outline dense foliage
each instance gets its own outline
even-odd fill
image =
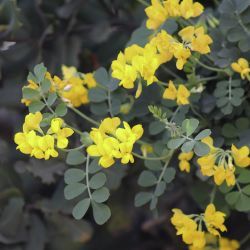
[[[250,241],[249,223],[250,201],[250,113],[249,93],[250,71],[250,0],[227,0],[204,3],[189,0],[111,1],[52,1],[2,0],[0,4],[0,36],[3,41],[0,48],[1,84],[1,167],[0,172],[1,197],[0,240],[1,249],[25,250],[38,249],[159,249],[226,250],[249,249]]]

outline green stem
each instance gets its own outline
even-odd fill
[[[80,146],[75,148],[69,149],[60,149],[63,151],[68,152],[72,151],[79,150],[85,147],[84,143],[83,145]]]
[[[158,185],[161,181],[167,168],[172,157],[174,153],[174,150],[170,150],[167,156],[167,159],[160,175],[158,179],[157,183]]]
[[[96,126],[99,126],[100,124],[94,120],[83,113],[77,109],[73,107],[68,106],[70,107],[69,108],[81,117],[91,123]]]
[[[144,0],[137,0],[138,2],[145,6],[149,6],[151,5]]]
[[[88,192],[88,194],[90,198],[91,200],[92,198],[92,196],[91,191],[89,185],[89,155],[87,155],[86,162],[86,184]]]
[[[178,113],[181,108],[181,106],[178,106],[174,113],[173,114],[171,118],[170,123],[173,122],[174,119]]]
[[[214,201],[217,190],[217,188],[218,187],[214,186],[212,191],[211,194],[210,199],[210,203],[213,203]]]
[[[136,157],[140,159],[146,160],[150,160],[154,161],[163,160],[169,157],[168,156],[168,155],[157,157],[148,157],[140,155],[134,152],[131,153]]]
[[[226,73],[225,70],[225,69],[218,68],[209,66],[203,63],[196,58],[195,57],[195,61],[201,66],[209,70],[217,72],[221,72]]]

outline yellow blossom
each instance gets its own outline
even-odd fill
[[[168,16],[167,10],[165,9],[160,0],[151,0],[151,6],[147,7],[145,10],[147,17],[148,15],[148,21],[147,19],[146,25],[148,29],[156,29],[161,25],[164,23]]]
[[[112,118],[105,118],[100,124],[99,128],[93,128],[91,132],[90,131],[90,136],[94,144],[89,146],[87,149],[88,155],[95,157],[99,157],[99,163],[102,167],[107,168],[114,164],[116,159],[121,159],[121,164],[133,163],[134,159],[132,153],[134,143],[141,137],[143,133],[143,129],[141,125],[136,125],[131,128],[127,122],[123,122],[123,128],[119,127],[121,120],[117,117]]]
[[[173,82],[174,81],[169,81],[168,88],[166,88],[163,94],[163,98],[166,99],[175,100],[177,97],[177,90]]]
[[[183,67],[187,61],[187,60],[191,55],[190,49],[185,47],[184,46],[184,45],[180,43],[176,43],[172,45],[174,57],[177,59],[176,65],[177,69],[182,70],[183,68]]]
[[[237,62],[233,62],[231,65],[232,69],[236,72],[240,74],[242,79],[248,78],[246,79],[250,80],[250,69],[249,62],[244,58],[239,58]]]
[[[190,165],[189,161],[193,158],[194,153],[191,151],[192,152],[185,153],[183,152],[179,154],[178,159],[180,160],[179,165],[179,167],[181,171],[185,171],[189,173],[190,171]]]
[[[219,240],[219,250],[238,250],[240,247],[240,243],[236,240],[232,240],[222,237]]]
[[[177,104],[180,105],[185,105],[189,104],[189,100],[190,92],[182,83],[181,85],[179,85],[177,93]]]
[[[219,211],[216,211],[216,209],[214,205],[213,204],[209,204],[205,210],[204,219],[207,228],[210,233],[216,236],[220,236],[220,235],[219,231],[224,232],[227,230],[224,224],[225,220],[225,214]]]
[[[26,133],[32,130],[38,130],[39,132],[40,128],[40,122],[42,121],[43,117],[41,113],[39,112],[35,112],[37,113],[32,114],[34,113],[29,113],[29,114],[25,116],[25,121],[23,125],[23,131]]]
[[[193,0],[183,0],[180,4],[180,12],[181,16],[185,18],[186,19],[190,19],[188,18],[200,16],[203,12],[204,8],[201,4],[197,2],[193,3]]]
[[[248,146],[244,146],[238,149],[235,145],[232,144],[231,151],[232,149],[232,155],[236,165],[239,167],[244,167],[242,168],[249,167],[250,165],[250,159],[249,155],[250,151]]]
[[[77,69],[74,67],[68,67],[64,65],[63,64],[61,68],[62,70],[63,78],[64,80],[68,80],[73,77],[77,76]]]
[[[210,48],[209,46],[212,42],[212,41],[211,37],[204,32],[204,28],[201,26],[197,28],[196,28],[193,26],[188,26],[183,29],[178,33],[181,37],[182,39],[187,45],[191,50],[196,51],[202,54],[206,54],[210,52]]]
[[[94,77],[93,73],[86,73],[85,75],[84,73],[83,84],[87,86],[89,90],[90,89],[93,88],[97,86],[97,83]]]

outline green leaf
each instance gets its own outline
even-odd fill
[[[111,216],[111,211],[109,207],[107,205],[103,204],[96,203],[96,202],[92,200],[91,202],[92,204],[93,214],[95,222],[99,225],[102,225],[108,221],[108,220]]]
[[[89,182],[89,184],[90,188],[94,189],[98,189],[102,187],[106,182],[107,179],[105,174],[103,173],[98,173],[93,176],[91,178]]]
[[[162,181],[158,183],[156,187],[155,192],[154,194],[158,197],[162,195],[164,192],[166,188],[166,183],[163,181]]]
[[[55,112],[58,116],[62,117],[66,115],[67,113],[67,105],[64,103],[60,103],[56,108]]]
[[[42,83],[41,82],[44,78],[47,71],[47,69],[42,62],[41,64],[39,64],[34,67],[34,71],[36,78],[38,82],[38,83]]]
[[[97,69],[94,73],[94,77],[97,83],[102,85],[108,88],[109,87],[110,79],[109,75],[107,71],[104,67],[101,67]]]
[[[49,93],[47,100],[47,104],[50,106],[52,106],[55,102],[57,98],[57,95],[54,91],[53,93]]]
[[[210,151],[210,149],[208,145],[202,142],[196,142],[194,149],[195,154],[198,156],[202,156],[207,155]]]
[[[46,79],[42,80],[41,84],[41,88],[42,92],[46,94],[50,89],[51,85],[51,83],[49,79],[45,78]]]
[[[242,190],[242,192],[246,194],[246,195],[250,195],[250,185],[245,186]]]
[[[243,212],[249,212],[250,210],[250,197],[242,193],[241,192],[239,199],[236,204],[235,207],[238,211]]]
[[[163,176],[164,181],[167,183],[171,183],[174,179],[176,174],[176,170],[174,168],[170,167],[168,167],[165,172]]]
[[[152,198],[152,196],[153,198],[152,193],[148,192],[138,192],[140,193],[136,194],[135,199],[135,205],[136,207],[140,207],[144,205],[149,202]]]
[[[102,203],[108,200],[109,196],[110,196],[110,192],[109,192],[108,188],[104,187],[101,188],[96,190],[92,193],[92,197],[94,200],[95,201],[98,203]]]
[[[157,181],[157,179],[154,174],[150,171],[145,171],[147,170],[143,171],[140,175],[138,180],[138,184],[143,187],[149,187],[155,185]]]
[[[239,183],[248,184],[250,183],[250,170],[244,169],[243,168],[240,172],[240,174],[238,178],[237,179],[237,180]]]
[[[190,118],[192,119],[185,119],[182,124],[182,128],[183,130],[186,134],[188,136],[192,135],[196,129],[197,129],[199,125],[199,121],[196,119]]]
[[[227,138],[234,138],[238,136],[238,131],[234,125],[230,123],[226,123],[222,128],[222,135],[226,137]]]
[[[29,88],[28,87],[24,87],[22,90],[23,96],[23,98],[31,100],[39,98],[40,94],[38,90]]]
[[[97,88],[93,88],[89,89],[88,95],[91,102],[95,103],[99,103],[104,101],[108,99],[106,91],[100,88],[96,87]]]
[[[92,161],[89,166],[89,173],[92,174],[93,174],[101,170],[103,168],[98,164],[99,160],[100,159],[96,159],[92,160]]]
[[[67,164],[70,165],[79,165],[85,162],[86,161],[86,157],[85,156],[82,152],[74,150],[75,151],[70,151],[67,156],[66,161]]]
[[[90,199],[88,198],[85,199],[77,203],[73,209],[72,214],[75,219],[78,220],[82,219],[86,213],[90,205]]]
[[[225,197],[225,201],[226,200],[228,204],[233,205],[238,201],[240,197],[240,193],[236,191],[228,193]]]
[[[34,113],[42,110],[45,106],[45,104],[41,101],[33,101],[29,106],[29,111],[30,113]]]
[[[161,170],[163,166],[160,160],[158,161],[159,160],[155,161],[149,160],[145,160],[144,163],[147,168],[154,171],[159,171]]]
[[[185,138],[180,138],[176,139],[173,139],[169,140],[167,144],[170,150],[171,149],[176,149],[182,145],[186,140]]]
[[[64,189],[64,193],[65,199],[69,200],[73,199],[77,197],[81,194],[86,190],[86,185],[81,183],[74,183],[67,185]]]
[[[226,183],[224,182],[223,184],[219,186],[219,190],[224,194],[228,193],[229,192],[233,189],[233,186],[228,187]]]
[[[66,184],[70,184],[79,182],[84,179],[85,175],[85,172],[83,170],[75,168],[71,168],[66,171],[64,175],[64,179]]]
[[[201,140],[205,138],[206,137],[210,136],[211,134],[211,130],[210,129],[206,129],[202,131],[193,139],[196,140]]]
[[[149,131],[150,135],[156,135],[160,133],[165,130],[165,124],[159,121],[154,121],[150,123],[149,127]]]
[[[188,141],[183,144],[181,148],[182,152],[188,153],[188,152],[192,151],[194,146],[195,146],[196,141],[192,140],[194,141]]]

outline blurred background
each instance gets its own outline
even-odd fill
[[[153,219],[150,211],[146,208],[134,209],[133,199],[136,192],[136,176],[140,170],[140,162],[138,169],[134,168],[118,170],[114,169],[110,170],[108,179],[113,192],[109,202],[112,212],[112,219],[104,226],[100,227],[91,222],[91,215],[88,220],[76,221],[71,216],[72,204],[64,199],[63,192],[64,185],[63,176],[66,166],[61,159],[46,162],[30,159],[16,151],[13,141],[14,133],[20,129],[24,116],[27,111],[25,106],[20,103],[22,87],[26,84],[26,76],[36,63],[43,62],[52,74],[60,74],[61,65],[76,66],[80,72],[91,72],[101,66],[109,68],[111,62],[125,46],[134,30],[139,27],[145,18],[144,7],[135,0],[0,0],[0,250],[7,250],[107,250],[137,250],[184,249],[169,222],[170,210],[177,201],[185,203],[190,197],[184,197],[184,190],[177,188],[166,198],[160,208],[165,214],[157,219]],[[237,221],[244,221],[245,215],[237,214]],[[240,225],[242,231],[247,231],[248,223]],[[232,220],[233,226],[236,222],[233,215]],[[213,1],[209,1],[208,5],[213,5]]]

